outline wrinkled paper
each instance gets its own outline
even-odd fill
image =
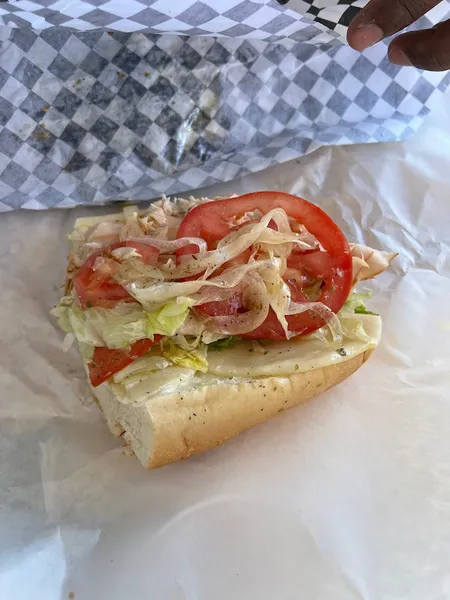
[[[341,35],[362,4],[361,0],[291,0],[286,7],[270,1],[221,0],[205,3],[198,0],[21,0],[0,5],[0,113],[0,211],[104,204],[118,200],[142,200],[232,180],[302,156],[321,146],[407,139],[414,133],[448,86],[449,74],[397,67],[387,59],[387,41],[360,54],[350,49]],[[446,17],[450,8],[445,0],[413,27],[430,27]]]
[[[22,211],[0,215],[0,325],[2,333],[0,416],[0,598],[15,600],[99,600],[124,600],[129,598],[217,600],[282,600],[317,597],[322,600],[445,599],[450,596],[450,436],[450,331],[449,190],[450,114],[443,110],[410,142],[321,149],[304,158],[200,193],[236,193],[273,188],[303,195],[326,209],[350,239],[401,253],[391,270],[374,283],[373,306],[384,316],[384,341],[369,362],[351,379],[308,404],[241,435],[217,450],[153,472],[145,471],[134,457],[125,456],[90,397],[81,363],[76,351],[61,352],[62,336],[47,312],[58,299],[65,268],[66,235],[76,216],[93,214],[93,208],[37,213]]]

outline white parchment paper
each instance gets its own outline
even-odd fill
[[[308,404],[242,435],[218,450],[154,472],[146,472],[135,459],[126,456],[107,430],[100,413],[91,403],[78,354],[60,352],[62,337],[47,314],[57,299],[66,263],[66,234],[76,216],[93,212],[89,209],[4,214],[0,216],[0,330],[3,340],[0,363],[0,598],[10,600],[104,599],[199,600],[354,600],[442,600],[450,598],[450,247],[450,112],[443,107],[416,137],[408,143],[321,149],[308,157],[209,191],[213,194],[275,188],[303,195],[324,207],[351,238],[401,253],[395,267],[376,284],[375,302],[385,321],[383,343],[369,363],[351,380]]]

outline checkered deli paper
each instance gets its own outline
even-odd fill
[[[399,140],[411,134],[449,83],[448,75],[392,66],[386,56],[386,46],[380,44],[361,55],[349,49],[341,35],[362,4],[361,0],[294,0],[283,6],[274,1],[238,0],[56,0],[0,2],[0,209],[67,207],[82,204],[102,204],[116,200],[144,200],[233,179],[300,156],[322,145]],[[444,2],[418,24],[425,27],[445,17],[450,7]]]

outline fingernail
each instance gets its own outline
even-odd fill
[[[353,33],[352,45],[357,51],[362,51],[372,46],[384,38],[384,34],[381,28],[374,24],[358,27]]]
[[[405,52],[399,49],[394,47],[394,48],[390,49],[388,53],[390,61],[394,64],[402,66],[412,66],[412,62],[405,53]]]

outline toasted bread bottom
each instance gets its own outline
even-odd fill
[[[286,410],[306,402],[315,396],[342,382],[358,370],[369,357],[372,351],[368,350],[344,362],[285,377],[274,377],[258,379],[249,382],[207,386],[187,392],[174,393],[153,398],[140,406],[120,403],[105,383],[93,391],[104,413],[110,430],[117,437],[121,437],[146,468],[156,468],[214,448],[253,426],[264,422]]]

